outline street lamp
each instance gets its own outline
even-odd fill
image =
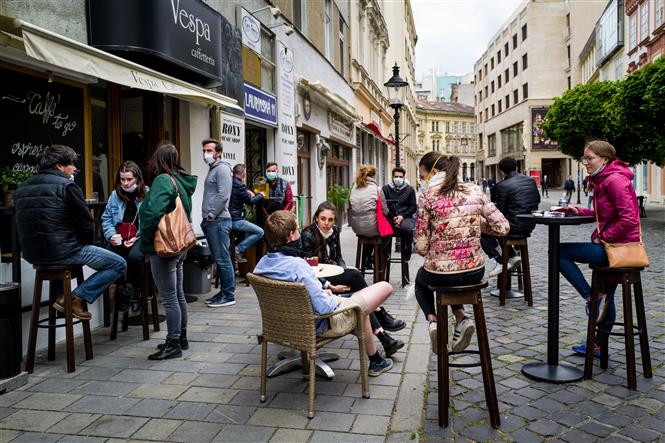
[[[580,194],[581,188],[581,178],[580,163],[578,159],[577,178],[577,199],[576,204],[581,204],[581,198]]]
[[[400,167],[400,147],[399,124],[399,111],[404,105],[404,99],[406,87],[408,86],[408,82],[401,78],[399,74],[400,67],[396,63],[393,67],[393,75],[384,85],[387,89],[389,102],[389,106],[394,109],[395,133],[396,159],[396,167]]]

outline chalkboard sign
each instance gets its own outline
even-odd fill
[[[79,154],[79,161],[75,164],[79,172],[76,176],[76,182],[85,190],[84,133],[84,97],[83,88],[55,81],[49,82],[46,78],[33,76],[12,70],[0,67],[0,166],[8,166],[16,170],[37,172],[37,167],[41,153],[48,145],[61,144],[69,146]]]

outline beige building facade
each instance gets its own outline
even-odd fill
[[[475,120],[473,107],[455,102],[435,102],[423,100],[417,100],[416,111],[418,130],[417,136],[418,144],[418,157],[420,158],[427,153],[433,151],[439,152],[443,155],[451,155],[460,157],[460,176],[465,181],[475,181],[482,178],[482,172],[476,170],[477,145],[475,135]]]

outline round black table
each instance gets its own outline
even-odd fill
[[[559,363],[559,260],[560,226],[585,224],[594,222],[595,218],[590,216],[544,217],[537,217],[530,214],[516,216],[519,218],[531,221],[537,224],[548,225],[548,322],[547,345],[547,362],[534,362],[525,364],[522,368],[522,373],[531,379],[552,383],[564,383],[578,381],[583,378],[583,371],[571,365]]]

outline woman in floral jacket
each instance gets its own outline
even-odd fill
[[[415,293],[417,300],[429,323],[429,332],[433,351],[436,352],[436,315],[433,292],[427,286],[459,286],[480,283],[484,274],[484,257],[480,242],[481,233],[504,237],[509,231],[508,221],[476,184],[460,182],[458,176],[460,168],[459,158],[446,156],[438,152],[430,152],[421,159],[419,166],[422,193],[419,199],[415,235],[415,251],[426,258],[424,264],[418,271],[415,282]],[[464,315],[463,305],[451,306],[456,319],[452,351],[457,352],[464,350],[469,344],[475,328],[470,319]]]

